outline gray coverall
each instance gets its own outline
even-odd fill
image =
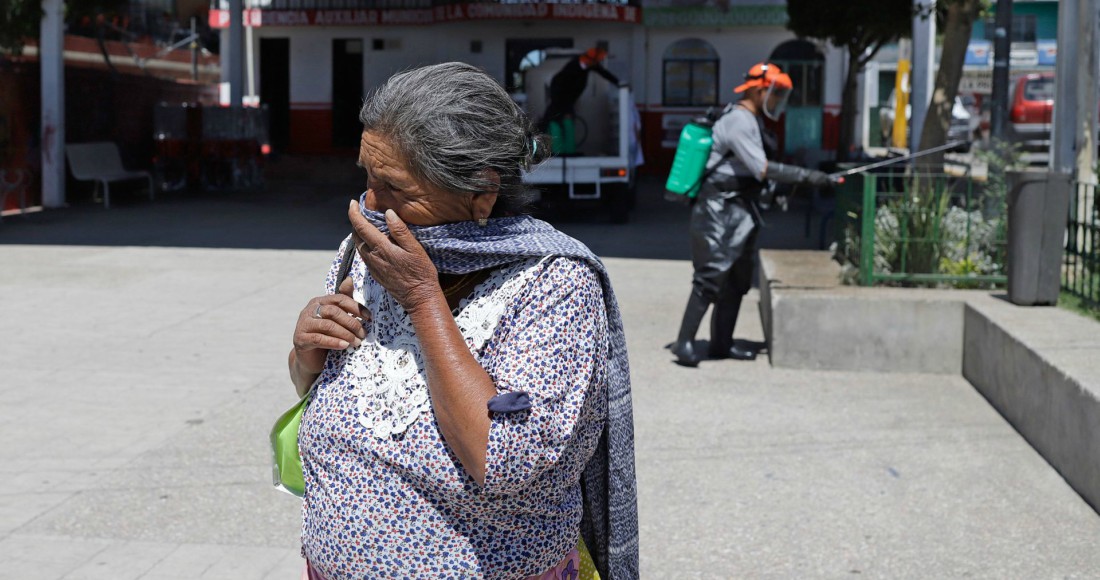
[[[759,217],[755,202],[765,185],[763,177],[783,183],[802,183],[818,186],[830,184],[830,177],[822,172],[768,161],[759,119],[750,111],[739,105],[730,105],[714,125],[712,131],[713,144],[707,168],[714,168],[701,188],[691,215],[691,245],[694,270],[691,295],[685,310],[677,340],[670,347],[679,364],[695,367],[702,358],[695,352],[693,342],[700,323],[710,305],[716,305],[711,319],[709,358],[754,358],[756,353],[733,347],[733,333],[743,296],[751,288]]]
[[[751,112],[740,106],[730,104],[730,109],[715,124],[712,131],[713,144],[707,166],[714,169],[700,190],[699,198],[693,207],[691,219],[691,240],[694,271],[693,287],[714,303],[733,294],[739,296],[747,293],[751,286],[757,224],[754,218],[756,210],[752,205],[764,186],[763,178],[767,162],[758,120]]]
[[[682,335],[689,330],[693,337],[699,321],[690,322],[705,311],[707,304],[715,304],[711,319],[709,358],[726,358],[733,344],[733,334],[743,297],[751,287],[755,259],[755,244],[758,227],[755,200],[764,187],[763,176],[768,165],[758,119],[753,113],[738,105],[730,105],[714,126],[712,132],[713,143],[707,166],[713,169],[702,187],[692,211],[690,229],[693,266],[692,295],[684,321],[690,328],[680,330]]]

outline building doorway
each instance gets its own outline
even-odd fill
[[[794,85],[784,120],[783,149],[789,155],[804,152],[816,152],[821,149],[823,142],[824,106],[824,70],[825,58],[815,45],[805,40],[793,40],[782,43],[774,49],[769,59],[790,76]]]
[[[363,39],[334,39],[332,53],[332,143],[335,148],[358,148],[362,131],[358,118],[363,96]]]
[[[269,139],[274,152],[285,152],[289,143],[290,89],[290,38],[261,38],[260,43],[260,101],[267,106]]]

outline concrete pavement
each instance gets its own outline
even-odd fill
[[[110,212],[91,204],[0,223],[0,478],[0,579],[298,578],[298,501],[271,489],[267,433],[274,418],[295,400],[284,368],[290,333],[300,306],[319,291],[327,264],[347,227],[342,211],[356,184],[342,181],[284,181],[261,193],[167,197],[152,203],[118,196]],[[646,184],[637,217],[627,226],[609,226],[584,216],[558,225],[606,256],[625,319],[634,382],[643,578],[789,578],[1092,577],[1100,567],[1100,519],[962,378],[942,375],[811,372],[772,369],[766,361],[705,363],[697,370],[675,367],[663,347],[674,335],[689,284],[685,209],[661,203],[657,183]],[[805,245],[800,214],[773,215],[763,244],[774,248]],[[743,307],[738,339],[762,341],[755,292]]]

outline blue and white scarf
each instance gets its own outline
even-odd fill
[[[485,227],[470,221],[434,226],[408,226],[425,250],[439,272],[450,274],[462,274],[493,268],[535,257],[558,256],[584,260],[599,273],[606,305],[610,339],[607,398],[608,417],[603,436],[582,475],[582,486],[585,508],[580,531],[591,552],[598,571],[605,580],[631,580],[639,577],[638,548],[638,532],[632,403],[625,336],[620,313],[605,266],[584,244],[566,235],[547,223],[529,216],[492,218]],[[383,214],[366,209],[361,200],[360,209],[366,219],[388,236],[388,228]]]

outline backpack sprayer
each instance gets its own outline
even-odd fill
[[[694,119],[683,127],[678,142],[669,176],[666,182],[665,198],[674,201],[694,199],[698,194],[701,185],[718,164],[710,169],[706,167],[713,143],[712,130],[720,114],[710,107],[705,115]]]
[[[702,184],[722,161],[707,169],[707,163],[713,142],[712,134],[713,126],[720,115],[711,107],[704,116],[695,118],[684,126],[681,132],[671,169],[665,187],[665,198],[674,201],[695,199]],[[943,151],[954,151],[965,150],[969,147],[970,141],[960,140],[950,142],[940,146],[831,174],[837,184],[844,183],[845,177],[885,166],[910,160]]]
[[[732,153],[728,152],[711,168],[706,167],[713,141],[712,136],[713,127],[721,115],[728,111],[728,107],[718,112],[713,107],[708,109],[705,116],[694,119],[686,125],[681,132],[669,177],[666,183],[666,199],[675,201],[694,199],[706,178]],[[759,104],[761,114],[773,120],[780,120],[793,88],[791,77],[774,64],[766,62],[754,64],[744,76],[744,82],[733,89],[735,94],[740,94],[753,89],[761,89],[765,91]]]

